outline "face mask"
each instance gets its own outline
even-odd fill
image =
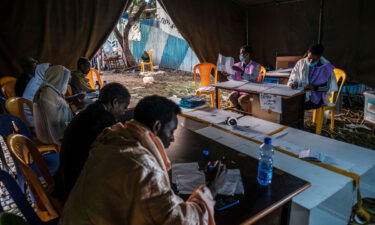
[[[240,56],[240,61],[244,63],[246,61],[246,57],[244,56]]]
[[[307,64],[309,67],[313,67],[317,65],[319,61],[318,59],[317,61],[310,63],[311,62],[307,62]]]

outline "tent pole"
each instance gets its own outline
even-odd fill
[[[318,38],[318,42],[320,45],[322,41],[322,37],[323,33],[322,35],[323,19],[323,12],[324,0],[320,0],[320,7],[319,22]]]
[[[248,16],[248,12],[249,8],[250,7],[246,6],[246,45],[249,45],[249,23],[248,18],[249,20]]]

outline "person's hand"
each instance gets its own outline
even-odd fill
[[[310,91],[315,90],[314,86],[310,84],[309,84],[305,86],[304,89],[305,90]]]
[[[297,89],[298,85],[297,82],[293,82],[289,85],[291,89]]]
[[[232,69],[237,72],[244,73],[244,71],[240,68],[236,66],[232,66]]]
[[[227,76],[228,76],[230,75],[226,72],[222,72],[222,75]]]
[[[79,93],[81,94],[77,94],[75,97],[76,99],[74,100],[80,101],[84,99],[85,98],[85,94],[83,93]]]
[[[206,176],[206,180],[207,186],[210,190],[212,194],[212,195],[214,199],[216,195],[218,190],[225,184],[227,169],[226,171],[226,166],[219,161],[215,161],[214,163],[209,163],[207,167],[205,172]]]

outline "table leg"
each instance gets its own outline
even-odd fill
[[[215,87],[215,107],[218,108],[219,108],[219,100],[220,102],[219,95],[219,91],[218,87]]]
[[[290,217],[291,205],[291,200],[289,201],[282,206],[281,223],[279,224],[285,224],[285,225],[289,224]]]

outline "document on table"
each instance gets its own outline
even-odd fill
[[[241,176],[240,171],[239,169],[228,169],[227,171],[225,184],[219,189],[218,194],[225,195],[244,194],[244,189]]]
[[[282,85],[278,84],[280,85],[275,85],[271,88],[268,89],[264,91],[264,93],[269,94],[271,94],[283,96],[292,96],[301,92],[303,90],[299,89],[292,89],[288,86],[286,85]]]
[[[197,161],[192,163],[178,163],[172,165],[172,183],[176,184],[179,194],[191,194],[195,189],[201,185],[206,183],[205,180],[205,174],[201,169],[200,171]],[[218,193],[224,195],[244,194],[244,189],[240,171],[239,169],[228,169],[227,172],[224,185],[219,189]]]
[[[228,117],[232,117],[236,118],[241,116],[241,114],[233,112],[222,110],[214,108],[206,107],[208,108],[203,108],[198,110],[187,112],[185,114],[199,119],[207,121],[207,122],[216,124],[223,123]]]
[[[217,62],[217,67],[218,71],[226,72],[226,73],[231,75],[235,73],[235,72],[232,68],[232,67],[234,64],[234,58],[232,57],[226,57],[220,54],[219,54]]]
[[[323,163],[329,165],[345,170],[350,171],[350,169],[354,167],[354,164],[343,160],[338,159],[332,156],[325,154],[321,152],[315,151],[311,151],[310,149],[306,149],[302,151],[301,151],[299,155],[299,158],[311,158],[315,160]]]
[[[176,179],[177,175],[183,175],[188,174],[191,172],[199,171],[199,166],[197,162],[194,162],[190,163],[178,163],[172,164],[172,169],[171,167],[172,173],[172,183],[176,183]]]
[[[256,92],[260,93],[264,92],[269,89],[276,85],[275,84],[263,83],[253,83],[249,82],[239,87],[238,88],[238,89],[243,90]]]
[[[246,81],[229,80],[229,81],[222,82],[214,84],[213,85],[213,86],[217,86],[229,88],[238,88],[245,84],[249,83]]]
[[[266,110],[270,110],[274,112],[281,113],[282,113],[282,100],[281,96],[277,96],[269,94],[260,93],[260,103],[261,109]]]

